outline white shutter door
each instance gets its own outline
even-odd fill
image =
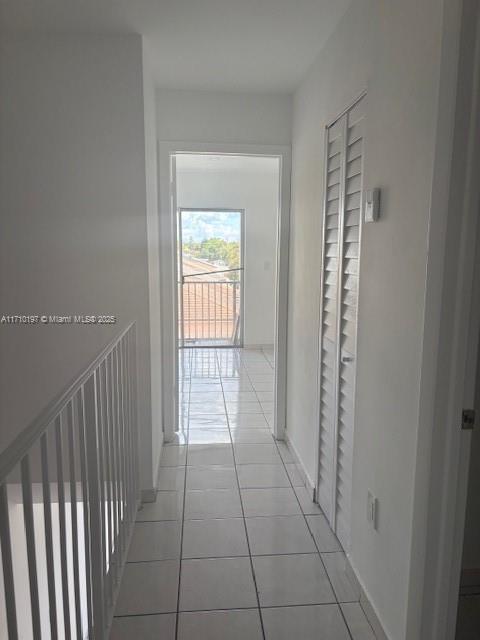
[[[339,370],[336,451],[336,486],[335,531],[344,549],[348,549],[350,545],[354,420],[357,319],[360,232],[362,203],[363,179],[364,100],[363,99],[346,114],[346,151],[343,218],[341,238],[342,248],[340,264],[341,285],[339,299],[339,315],[340,357]]]
[[[333,516],[334,508],[335,470],[334,466],[336,418],[337,341],[338,277],[339,253],[339,223],[341,207],[341,187],[343,180],[345,141],[343,121],[339,121],[327,129],[325,198],[324,207],[325,215],[323,237],[323,262],[322,277],[320,367],[320,433],[319,454],[318,503],[329,519]]]
[[[344,548],[349,549],[351,511],[354,416],[359,257],[363,180],[364,99],[362,99],[327,129],[326,165],[324,212],[320,355],[320,428],[317,500]]]

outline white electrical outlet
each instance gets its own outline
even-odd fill
[[[372,526],[374,530],[377,530],[378,524],[378,500],[369,490],[367,500],[367,520]]]

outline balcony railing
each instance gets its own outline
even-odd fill
[[[91,365],[0,455],[0,534],[3,583],[0,588],[0,637],[12,640],[79,639],[106,640],[138,504],[137,426],[136,413],[136,348],[135,327],[133,323],[107,346]]]
[[[240,325],[241,315],[241,290],[240,281],[231,281],[227,280],[217,281],[197,281],[185,281],[180,288],[181,294],[180,304],[181,306],[179,334],[184,346],[191,346],[196,344],[207,345],[226,345],[239,346],[241,339],[241,329]]]

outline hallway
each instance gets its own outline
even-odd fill
[[[114,618],[111,640],[143,639],[188,640],[291,640],[372,640],[374,636],[358,602],[358,596],[343,571],[343,553],[319,508],[311,501],[294,458],[284,443],[274,441],[270,431],[273,407],[273,353],[236,349],[188,349],[181,351],[181,429],[176,444],[163,447],[156,502],[144,505],[138,516]]]

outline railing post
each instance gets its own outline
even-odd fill
[[[75,453],[75,428],[76,424],[74,416],[74,404],[76,397],[75,395],[68,405],[67,414],[68,426],[68,449],[70,473],[70,493],[71,515],[71,529],[74,579],[73,585],[75,604],[75,615],[77,640],[81,639],[83,634],[82,625],[81,598],[80,583],[80,561],[78,537],[78,526],[77,483]]]
[[[34,638],[41,637],[41,627],[39,603],[39,595],[37,575],[37,566],[35,536],[35,529],[33,508],[32,485],[30,467],[30,458],[28,453],[21,462],[22,492],[24,511],[25,534],[26,538],[30,592],[31,603],[32,625]]]
[[[7,488],[5,484],[0,484],[0,540],[1,546],[4,581],[4,588],[8,634],[9,640],[18,640],[17,616],[16,611],[15,593],[13,588],[14,582],[10,529],[9,516],[9,509],[7,492]]]
[[[43,492],[44,520],[45,535],[46,561],[48,586],[49,604],[50,628],[51,640],[57,640],[58,636],[56,602],[56,592],[54,566],[54,559],[52,529],[51,489],[49,476],[48,451],[48,442],[47,435],[45,432],[41,437],[40,443],[41,451],[42,484]]]
[[[233,301],[232,324],[232,342],[235,347],[237,343],[236,328],[237,303],[237,286],[236,282],[232,283]]]
[[[134,461],[135,487],[135,498],[137,502],[140,498],[139,481],[139,447],[138,418],[137,399],[138,401],[137,376],[137,341],[136,324],[131,330],[132,343],[131,347],[132,369],[131,368],[132,376],[131,382],[132,388],[132,410],[133,422],[132,422],[134,442],[134,451],[133,449]]]
[[[59,518],[61,573],[62,594],[63,608],[64,631],[66,640],[70,640],[71,635],[69,584],[67,558],[68,553],[67,548],[65,491],[63,467],[62,417],[61,413],[54,422],[55,434],[56,455],[57,469],[57,483]]]
[[[98,422],[98,400],[96,390],[96,378],[98,374],[97,369],[84,384],[84,399],[86,442],[89,497],[91,543],[91,580],[93,615],[93,632],[94,640],[104,640],[105,627],[103,598],[104,588],[103,581],[104,573],[102,564],[103,560],[102,547],[103,534],[102,527],[102,510],[100,484]]]
[[[0,544],[4,598],[4,624],[9,640],[19,640],[18,622],[24,614],[18,607],[14,586],[23,585],[25,565],[17,567],[12,558],[12,536],[7,485],[10,474],[20,472],[33,638],[70,639],[105,640],[115,603],[115,596],[126,554],[126,545],[132,531],[139,494],[138,461],[136,326],[132,323],[100,353],[93,363],[64,390],[58,399],[29,426],[0,457]],[[34,503],[41,485],[43,508],[44,548],[36,546]],[[40,466],[32,483],[31,459],[39,444]],[[40,612],[40,605],[48,595],[48,611]],[[40,597],[39,569],[46,584]],[[21,604],[24,608],[29,602],[23,598]],[[41,626],[49,622],[50,626],[48,631]],[[61,616],[57,605],[64,609]]]

